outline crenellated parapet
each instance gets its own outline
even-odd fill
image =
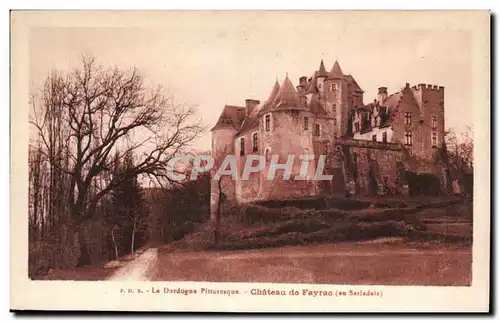
[[[421,83],[412,87],[413,90],[420,90],[444,92],[444,86],[442,86],[430,84]]]

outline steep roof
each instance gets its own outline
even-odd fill
[[[228,105],[225,105],[223,110],[219,118],[219,119],[215,125],[211,130],[212,131],[220,128],[227,127],[231,127],[237,130],[240,128],[245,117],[245,107]]]
[[[319,66],[318,75],[317,73],[316,77],[322,77],[320,76],[327,77],[328,75],[328,74],[324,65],[323,58],[320,63],[320,68]]]
[[[306,94],[314,93],[318,93],[317,84],[316,79],[318,75],[318,73],[319,72],[315,71],[312,76],[307,89]]]
[[[294,86],[287,75],[282,83],[274,101],[273,108],[279,109],[289,107],[304,109],[304,106],[303,106],[296,90]]]
[[[237,134],[238,135],[258,127],[260,118],[261,115],[268,111],[272,108],[278,94],[280,90],[280,85],[277,79],[276,80],[270,93],[267,100],[262,104],[260,106],[256,107],[252,110],[252,113],[245,118]]]
[[[360,87],[354,78],[351,74],[347,75],[345,77],[352,86],[353,90],[359,92],[364,92]]]
[[[378,114],[380,117],[380,123],[379,127],[386,127],[391,125],[394,118],[395,112],[400,102],[403,92],[397,92],[389,96],[382,102],[373,102],[365,105],[365,106],[357,108],[355,111],[359,114],[361,114],[361,118],[364,122],[362,128],[362,132],[366,132],[371,130],[371,124],[370,120],[375,108],[379,109],[378,110]]]
[[[280,89],[280,85],[277,79],[276,79],[271,92],[269,95],[267,100],[259,107],[258,112],[261,113],[269,110],[271,106],[275,100],[278,93]]]
[[[343,78],[344,76],[344,75],[337,60],[336,60],[328,76],[330,77],[328,78]]]
[[[400,91],[401,92],[394,93],[388,96],[380,105],[383,106],[387,107],[391,110],[394,110],[398,105],[403,95],[404,94]]]
[[[318,100],[312,100],[308,105],[309,110],[314,114],[321,117],[321,116],[325,117],[329,116],[328,114],[322,105]]]
[[[253,112],[251,115],[246,118],[245,119],[242,124],[240,129],[239,130],[236,135],[243,133],[258,127],[260,118],[258,112]]]

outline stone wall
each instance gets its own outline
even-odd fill
[[[347,139],[341,139],[336,142],[336,151],[342,155],[337,155],[337,160],[336,167],[343,167],[344,179],[347,188],[349,181],[354,181],[356,186],[355,194],[367,195],[379,193],[395,193],[402,190],[401,183],[398,178],[398,165],[402,163],[403,159],[402,147],[400,144],[366,141]],[[385,188],[385,192],[380,189]]]
[[[313,154],[313,134],[315,121],[311,112],[303,111],[295,111],[285,110],[273,112],[273,117],[274,125],[272,134],[265,138],[264,145],[270,148],[271,155],[277,157],[280,164],[285,163],[289,155],[295,155],[295,160],[292,172],[292,177],[299,175],[301,163],[299,156],[305,154]],[[269,199],[285,199],[290,197],[307,196],[311,195],[315,190],[303,181],[285,180],[281,180],[284,170],[277,170],[276,175],[274,180],[267,180],[267,176],[269,168],[267,167],[261,174],[260,197],[262,200]],[[304,118],[308,116],[308,129],[304,130]],[[314,173],[311,165],[306,176],[312,177]],[[267,160],[268,165],[271,160]]]

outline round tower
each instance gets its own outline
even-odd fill
[[[217,123],[211,130],[212,144],[212,157],[214,160],[214,164],[211,175],[213,176],[221,164],[228,155],[234,156],[235,152],[234,141],[238,129],[245,112],[243,107],[231,106],[225,106]],[[214,219],[216,210],[221,196],[223,197],[223,202],[236,202],[235,183],[232,177],[226,176],[220,177],[220,182],[215,180],[210,180],[211,184],[211,197],[210,208],[211,218]]]
[[[314,128],[314,120],[313,115],[300,99],[291,81],[287,76],[280,87],[272,103],[263,117],[268,117],[272,125],[269,135],[264,136],[263,147],[266,158],[266,169],[261,174],[261,199],[288,199],[313,195],[315,190],[312,180],[314,176],[314,162],[311,160],[303,180],[293,180],[300,177],[301,164],[300,155],[314,154],[312,139]],[[288,161],[293,162],[291,174],[289,178],[284,177],[285,171],[278,166],[273,179],[269,180],[270,165],[274,161],[283,166]],[[266,121],[262,125],[265,132]]]

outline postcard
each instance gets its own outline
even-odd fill
[[[490,11],[11,11],[11,305],[11,310],[52,310],[204,312],[489,312],[490,196]]]

